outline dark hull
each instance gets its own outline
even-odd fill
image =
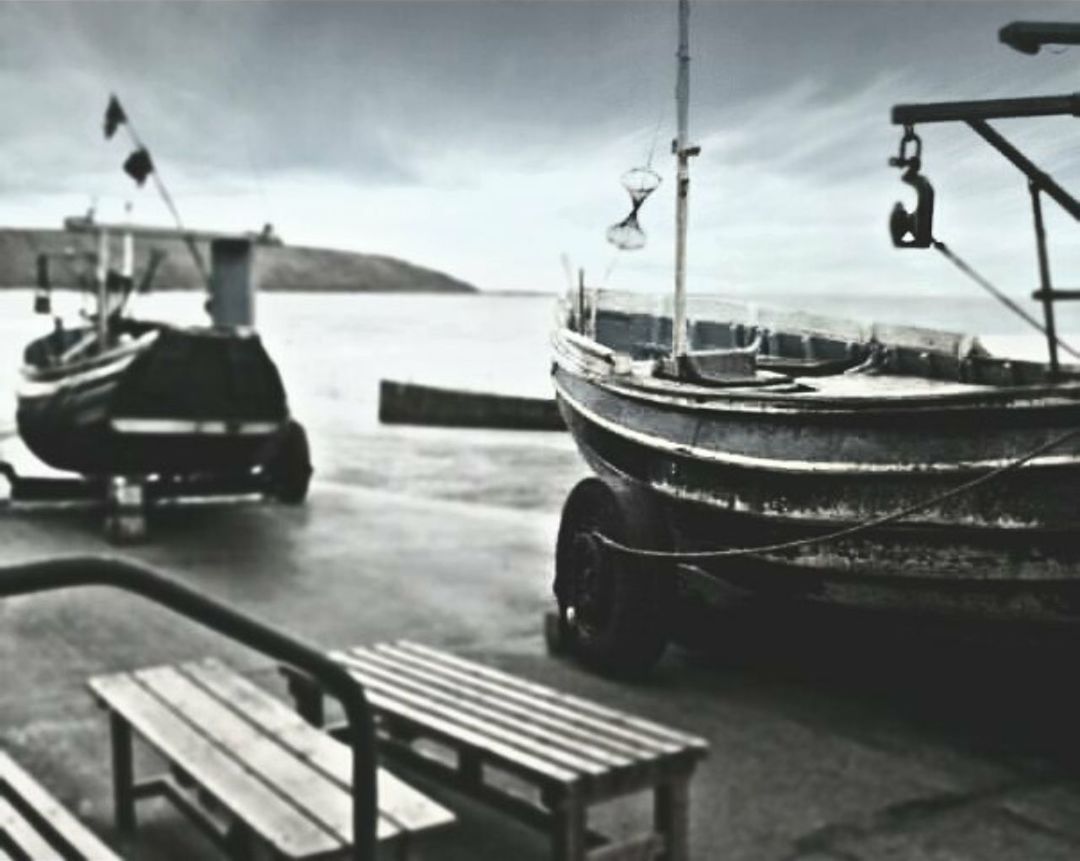
[[[990,470],[981,464],[1005,461],[1078,424],[1076,404],[1029,411],[973,406],[965,411],[954,404],[905,408],[891,401],[840,412],[814,409],[769,411],[738,397],[729,410],[718,404],[704,414],[691,402],[662,404],[560,366],[554,371],[560,409],[580,449],[594,471],[632,481],[659,500],[675,550],[690,551],[755,547],[825,535],[924,500]],[[1080,476],[1075,441],[1049,459],[897,522],[843,539],[807,544],[796,549],[693,564],[697,571],[747,596],[802,599],[1004,619],[1075,620],[1080,612]]]
[[[256,336],[204,330],[183,330],[161,327],[140,331],[138,343],[147,344],[96,362],[84,362],[69,368],[46,365],[29,369],[18,402],[17,418],[20,435],[30,450],[51,467],[92,476],[117,474],[146,475],[241,474],[266,461],[289,414],[279,374]]]

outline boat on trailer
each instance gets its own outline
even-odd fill
[[[597,474],[578,483],[564,504],[557,542],[554,590],[558,610],[548,634],[588,663],[613,672],[636,673],[656,662],[672,632],[672,609],[688,577],[730,598],[819,601],[988,619],[1070,623],[1080,621],[1080,366],[1059,360],[1066,346],[1054,331],[1053,303],[1080,297],[1080,291],[1055,290],[1050,282],[1040,198],[1045,194],[1080,219],[1080,204],[988,125],[993,118],[1080,114],[1078,96],[896,106],[892,117],[905,131],[896,165],[920,200],[914,213],[898,204],[889,225],[896,246],[948,250],[932,236],[933,189],[922,173],[916,123],[964,121],[1028,177],[1035,217],[1048,362],[995,357],[973,336],[924,328],[854,322],[818,314],[772,309],[684,293],[684,273],[689,146],[686,119],[688,58],[685,0],[681,0],[676,273],[676,293],[666,298],[580,287],[567,294],[553,338],[553,380],[561,412],[583,456]],[[1004,28],[1002,41],[1018,40],[1023,51],[1050,42],[1080,42],[1080,25],[1022,25]]]
[[[52,316],[52,275],[61,265],[74,270],[76,285],[92,297],[95,307],[77,326],[66,326],[58,315],[50,331],[25,347],[16,414],[18,432],[29,450],[49,467],[78,474],[99,485],[115,477],[168,489],[168,494],[263,493],[293,504],[304,501],[312,472],[305,430],[290,414],[284,385],[254,326],[254,256],[257,245],[281,242],[271,235],[224,235],[186,230],[177,217],[177,229],[98,223],[93,218],[67,219],[64,227],[76,237],[90,235],[96,242],[82,254],[38,255],[35,311]],[[183,239],[208,289],[208,326],[182,326],[135,318],[126,311],[133,295],[148,289],[163,255],[151,251],[145,271],[135,273],[135,236]],[[106,132],[127,120],[114,96],[106,117]],[[154,169],[148,153],[132,132],[135,143],[145,155],[143,178]],[[212,262],[208,271],[197,243],[208,243]],[[176,211],[155,172],[153,176],[168,204]],[[118,238],[121,265],[112,267]]]
[[[257,334],[241,335],[212,327],[182,327],[121,317],[110,321],[104,347],[100,347],[95,326],[58,329],[29,343],[24,353],[23,380],[17,392],[17,424],[20,436],[33,454],[53,468],[92,477],[125,476],[243,476],[260,467],[278,471],[276,488],[282,497],[303,499],[298,473],[289,492],[285,489],[283,453],[294,430],[280,376]]]

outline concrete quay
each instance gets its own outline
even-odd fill
[[[879,616],[787,610],[739,620],[709,619],[697,638],[699,649],[673,649],[649,683],[628,687],[546,656],[540,620],[547,603],[558,508],[544,501],[529,509],[477,500],[512,498],[513,479],[492,474],[485,480],[506,485],[468,499],[408,495],[343,481],[316,480],[306,507],[211,507],[161,512],[153,518],[151,541],[123,552],[325,647],[406,637],[444,647],[496,666],[706,736],[713,748],[692,785],[693,858],[802,861],[873,859],[1071,859],[1080,856],[1080,711],[1070,688],[1076,638],[933,629]],[[281,680],[261,658],[132,597],[96,588],[0,601],[0,743],[127,858],[169,861],[216,856],[180,815],[161,802],[146,803],[134,841],[119,846],[112,825],[107,722],[85,693],[84,680],[93,673],[218,655],[278,691]],[[421,859],[544,859],[543,837],[457,796],[439,796],[460,815],[460,824],[416,846]],[[2,515],[3,561],[22,561],[57,553],[112,552],[101,540],[96,515],[70,514]],[[599,809],[596,821],[619,831],[652,811],[646,798]],[[568,489],[578,466],[559,473]]]

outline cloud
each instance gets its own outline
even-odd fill
[[[148,189],[136,193],[118,169],[126,144],[101,140],[100,118],[109,90],[118,91],[191,225],[246,231],[272,220],[287,241],[398,255],[492,288],[560,289],[564,280],[559,255],[565,251],[599,281],[614,263],[612,286],[667,290],[671,280],[674,196],[668,143],[672,134],[675,26],[672,2],[489,2],[299,3],[0,3],[0,91],[9,115],[0,139],[0,221],[54,225],[96,196],[112,217],[133,196],[139,218],[168,223],[168,213]],[[692,13],[692,135],[704,148],[692,169],[691,287],[744,293],[858,291],[939,292],[956,289],[955,277],[934,254],[894,251],[884,227],[892,201],[909,196],[885,163],[900,135],[887,118],[892,103],[1073,91],[1076,54],[1023,57],[996,44],[996,28],[1014,18],[1070,18],[1069,5],[1016,3],[756,2],[695,4]],[[925,127],[926,171],[937,188],[941,235],[1023,294],[1034,280],[1029,205],[1022,177],[964,127]],[[666,181],[641,212],[650,240],[644,251],[617,255],[603,240],[604,229],[629,211],[618,177],[651,153]],[[1000,126],[1068,186],[1080,187],[1074,120],[1058,119]],[[1079,261],[1068,223],[1047,209],[1063,283]]]

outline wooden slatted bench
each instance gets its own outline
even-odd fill
[[[404,642],[331,652],[363,684],[378,721],[380,750],[549,832],[553,857],[559,861],[607,861],[660,858],[683,861],[689,857],[688,838],[689,782],[696,764],[708,753],[706,741],[600,705],[425,646]],[[594,834],[587,826],[587,810],[596,803],[647,789],[654,792],[654,824],[646,833],[615,843]],[[322,696],[310,678],[285,670],[300,713],[315,724],[322,723]],[[524,798],[496,775],[501,770],[532,787],[535,798]],[[450,751],[451,759],[430,756],[418,742],[434,742]]]
[[[5,753],[0,750],[0,861],[18,861],[29,858],[35,861],[119,861],[118,857],[65,808],[30,775]]]
[[[346,855],[352,843],[351,749],[304,721],[293,709],[219,662],[209,660],[94,677],[88,683],[93,695],[110,714],[117,827],[124,832],[135,828],[135,800],[151,796],[165,796],[229,850],[245,856],[261,846],[278,858],[322,858]],[[452,822],[453,814],[382,768],[378,774],[378,839],[405,854],[412,834]],[[135,780],[132,757],[132,731],[169,763],[172,773]]]

